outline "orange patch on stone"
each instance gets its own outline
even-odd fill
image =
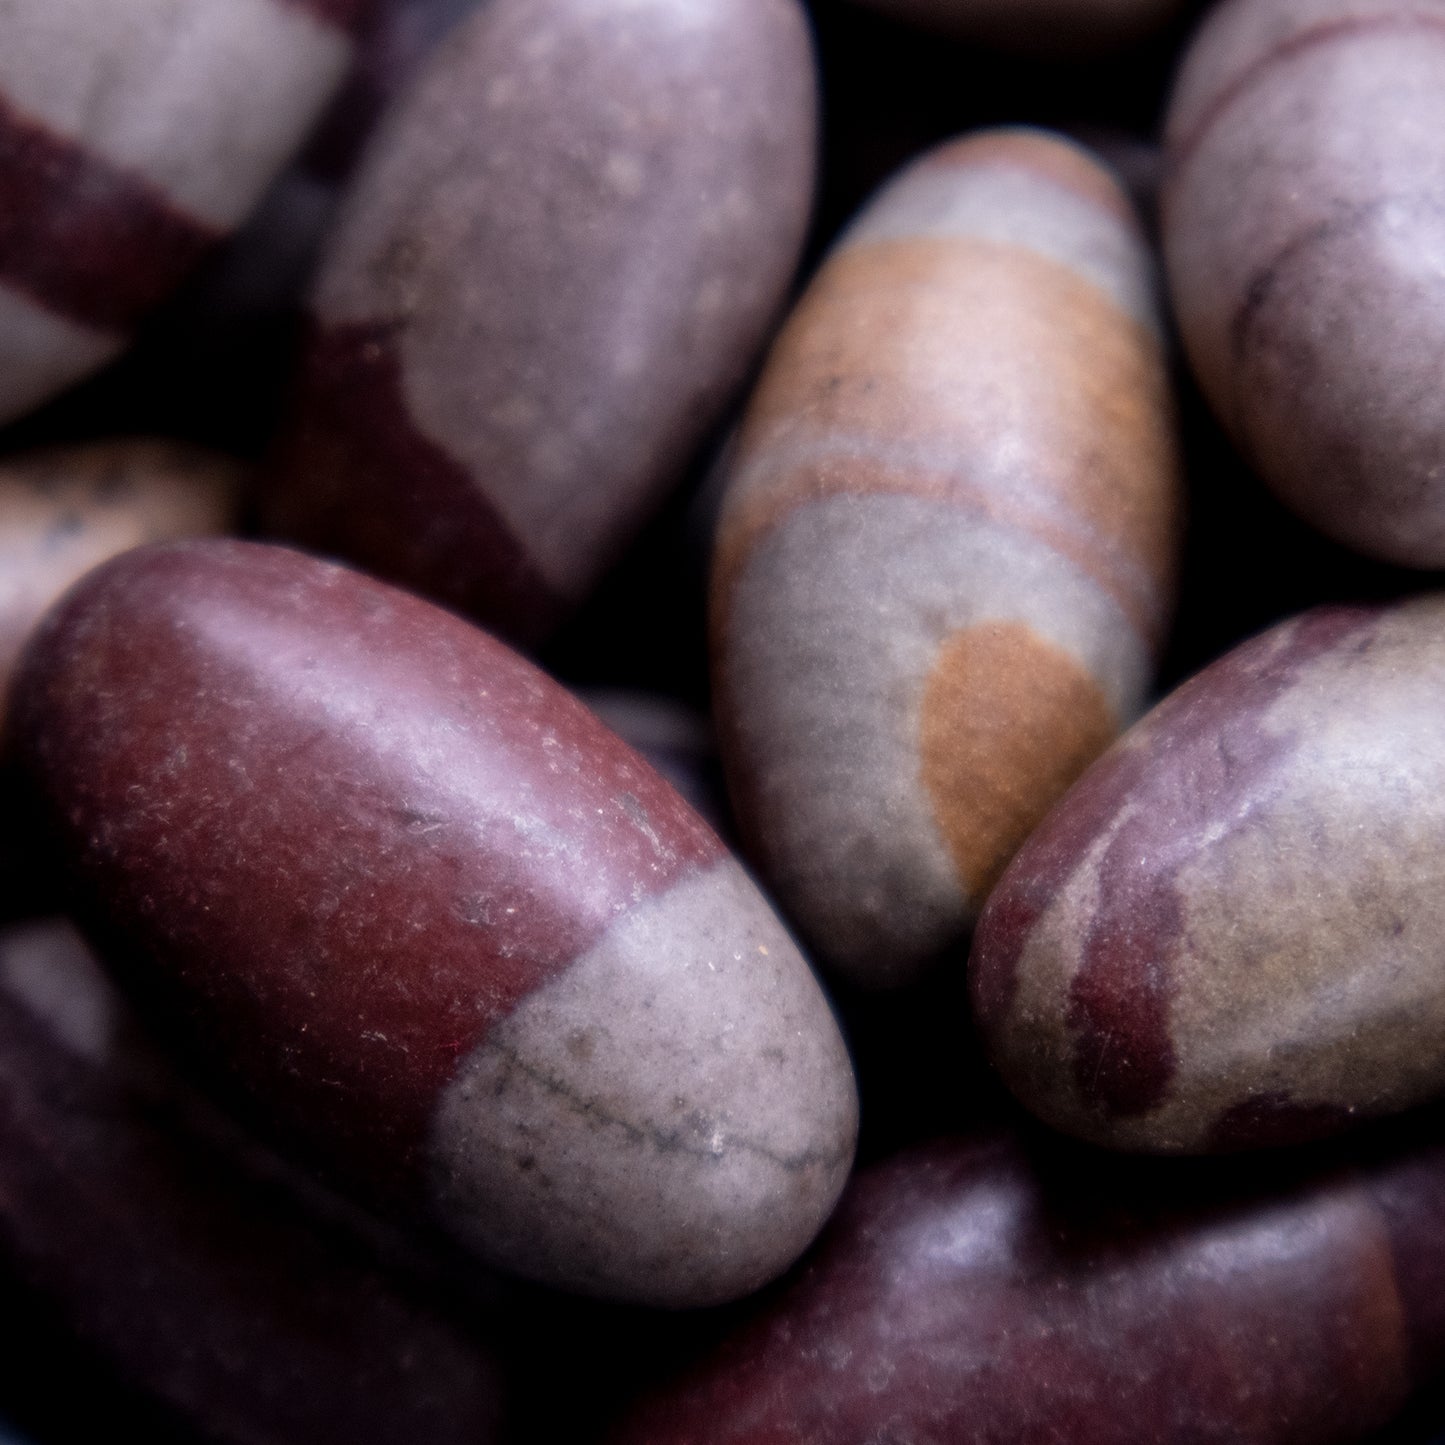
[[[1152,643],[1162,631],[1173,581],[1181,490],[1167,375],[1156,339],[1093,284],[1060,263],[1019,247],[951,237],[890,240],[843,250],[827,263],[775,345],[737,441],[715,557],[714,600],[722,612],[734,578],[756,542],[798,506],[827,495],[890,492],[949,499],[1038,537],[1092,576]]]
[[[1009,861],[1054,802],[1118,733],[1118,722],[1097,683],[1074,658],[1021,622],[992,622],[961,629],[945,640],[928,680],[922,708],[920,751],[923,782],[964,888],[973,903],[979,907]]]

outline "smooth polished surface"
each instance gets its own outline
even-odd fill
[[[124,951],[131,983],[203,1066],[333,1172],[375,1197],[424,1210],[488,1260],[576,1290],[668,1305],[709,1304],[758,1287],[802,1251],[832,1207],[851,1161],[857,1114],[851,1067],[825,998],[768,906],[708,828],[658,775],[556,684],[486,634],[409,594],[281,548],[218,541],[140,549],[91,574],[39,634],[14,695],[17,745],[99,925]]]
[[[1187,55],[1168,114],[1162,218],[1168,273],[1183,340],[1202,387],[1238,446],[1281,500],[1338,542],[1387,561],[1421,567],[1445,566],[1445,425],[1437,400],[1445,359],[1445,157],[1436,141],[1445,117],[1445,4],[1440,0],[1232,0],[1212,13]]]
[[[279,533],[352,559],[525,641],[543,637],[584,595],[683,472],[743,377],[792,280],[810,211],[817,139],[814,64],[805,12],[795,0],[494,0],[456,28],[375,137],[329,246],[314,296],[314,324],[296,410],[274,481],[270,520]]]
[[[147,1396],[180,1425],[225,1445],[337,1445],[359,1439],[402,1445],[422,1439],[454,1445],[484,1445],[501,1437],[502,1381],[493,1351],[477,1335],[440,1312],[418,1288],[390,1276],[360,1236],[326,1212],[318,1190],[245,1137],[184,1084],[150,1043],[70,923],[57,917],[0,931],[0,1172],[0,1255],[10,1289],[18,1277],[126,1387]],[[88,1388],[90,1380],[67,1379],[57,1388]]]
[[[859,1176],[807,1265],[696,1366],[653,1392],[614,1431],[609,1445],[873,1445],[880,1441],[947,1441],[951,1445],[1163,1445],[1337,1445],[1366,1437],[1399,1410],[1409,1390],[1439,1370],[1444,1342],[1438,1287],[1445,1261],[1445,1153],[1437,1143],[1354,1170],[1329,1170],[1272,1185],[1157,1187],[1141,1176],[1115,1180],[1076,1154],[1062,1164],[1001,1138],[947,1140],[912,1150]]]
[[[998,873],[1048,806],[1139,709],[1172,603],[1179,499],[1178,462],[1147,249],[1125,197],[1107,172],[1078,147],[1041,131],[988,132],[936,149],[892,180],[844,234],[778,339],[725,463],[728,479],[717,535],[711,595],[713,671],[724,765],[748,850],[821,961],[864,987],[906,983],[963,940]]]
[[[1403,1109],[1445,1090],[1445,994],[1440,967],[1445,926],[1445,758],[1445,598],[1427,597],[1388,609],[1325,608],[1304,614],[1239,647],[1172,694],[1085,775],[1026,845],[988,903],[970,961],[977,1018],[990,1055],[1022,1102],[1060,1129],[1120,1148],[1192,1152],[1287,1143],[1335,1132],[1357,1119]]]

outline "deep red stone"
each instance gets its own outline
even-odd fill
[[[622,911],[721,855],[721,844],[672,789],[565,691],[494,639],[432,605],[355,573],[277,547],[214,541],[139,549],[92,573],[38,637],[14,691],[15,741],[88,899],[88,913],[195,1054],[242,1085],[255,1104],[353,1179],[404,1186],[417,1166],[438,1091],[490,1025],[594,942]]]
[[[220,237],[212,228],[182,211],[143,176],[100,159],[72,141],[56,135],[0,98],[0,281],[67,319],[102,330],[127,331],[174,289]]]
[[[0,1249],[9,1291],[18,1277],[122,1380],[219,1445],[347,1445],[361,1439],[380,1445],[485,1445],[500,1433],[501,1385],[494,1355],[470,1326],[460,1326],[428,1302],[425,1292],[385,1273],[366,1244],[290,1192],[290,1172],[213,1115],[154,1057],[127,1041],[114,1056],[94,1058],[70,1050],[9,994],[0,989]],[[56,948],[74,948],[73,936],[56,921]]]
[[[610,1437],[612,1445],[869,1445],[881,1441],[947,1441],[951,1445],[1107,1445],[1188,1440],[1196,1445],[1304,1445],[1358,1438],[1384,1423],[1402,1404],[1410,1373],[1389,1327],[1399,1303],[1376,1196],[1394,1198],[1431,1272],[1445,1256],[1441,1209],[1424,1191],[1428,1180],[1439,1197],[1445,1163],[1440,1154],[1388,1161],[1370,1176],[1374,1196],[1351,1174],[1329,1171],[1262,1189],[1213,1190],[1206,1202],[1188,1180],[1173,1186],[1106,1159],[1080,1177],[1078,1157],[1052,1177],[1012,1141],[953,1140],[913,1150],[858,1177],[806,1266],[694,1366],[649,1394]]]
[[[295,417],[270,473],[266,512],[272,530],[319,551],[341,554],[380,575],[433,596],[466,614],[507,622],[507,635],[524,644],[547,635],[562,618],[567,605],[540,577],[517,539],[464,466],[418,430],[406,405],[392,329],[385,324],[327,327],[312,323],[309,331]]]

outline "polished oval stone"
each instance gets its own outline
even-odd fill
[[[879,1441],[1099,1445],[1332,1445],[1373,1435],[1440,1366],[1445,1350],[1438,1286],[1445,1268],[1445,1156],[1438,1144],[1404,1149],[1362,1167],[1281,1181],[1165,1184],[1081,1157],[1032,1157],[1013,1139],[938,1140],[860,1174],[805,1268],[690,1370],[659,1387],[625,1416],[608,1445],[795,1445],[875,1445]]]
[[[1188,52],[1167,119],[1163,233],[1171,291],[1184,342],[1200,384],[1237,444],[1277,495],[1308,522],[1346,545],[1387,561],[1428,568],[1445,565],[1445,418],[1436,400],[1445,363],[1445,154],[1436,139],[1445,121],[1445,6],[1408,0],[1235,0],[1216,9]]]
[[[970,965],[978,1025],[994,1062],[1023,1103],[1060,1129],[1119,1148],[1199,1152],[1289,1142],[1332,1133],[1356,1119],[1403,1109],[1445,1090],[1445,730],[1445,597],[1434,596],[1385,609],[1325,608],[1289,620],[1226,655],[1163,701],[1080,781],[1030,839],[994,893],[980,923]]]
[[[1126,199],[1110,175],[1078,147],[1039,131],[983,132],[934,151],[893,179],[844,234],[776,342],[729,456],[712,580],[713,671],[724,762],[748,850],[822,962],[865,987],[906,983],[965,937],[998,873],[1048,806],[1139,710],[1172,604],[1180,484],[1170,401],[1146,245]]]
[[[404,1445],[420,1440],[477,1445],[501,1438],[503,1383],[495,1352],[479,1332],[442,1312],[419,1285],[391,1275],[377,1261],[365,1228],[351,1229],[344,1209],[235,1129],[179,1078],[143,1035],[99,963],[67,920],[49,917],[0,931],[0,1175],[0,1256],[10,1288],[18,1278],[126,1389],[146,1398],[197,1437],[233,1445],[341,1445],[358,1439]],[[55,1390],[86,1390],[91,1382],[71,1376],[54,1380]]]
[[[836,1200],[851,1161],[857,1114],[851,1067],[825,998],[769,906],[710,830],[657,774],[560,687],[485,633],[405,592],[281,548],[234,542],[195,542],[132,551],[91,575],[50,618],[31,650],[14,696],[16,745],[99,929],[129,960],[130,982],[197,1062],[336,1176],[386,1203],[419,1211],[489,1261],[580,1291],[668,1305],[703,1305],[747,1292],[782,1270],[812,1238]]]
[[[44,612],[82,575],[111,556],[149,542],[228,532],[238,523],[245,468],[239,461],[188,445],[163,440],[128,439],[49,448],[0,460],[0,690],[6,689],[26,641]]]
[[[4,9],[0,61],[0,424],[20,415],[118,354],[143,316],[178,285],[199,259],[242,220],[303,137],[344,74],[367,0],[163,0],[11,0]]]
[[[313,299],[314,319],[295,414],[273,478],[271,524],[283,534],[349,558],[527,641],[543,637],[586,592],[685,469],[745,374],[794,274],[811,204],[816,136],[814,67],[806,14],[795,0],[494,0],[459,26],[388,118],[366,156],[325,257]]]

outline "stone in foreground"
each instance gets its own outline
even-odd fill
[[[129,961],[129,981],[194,1058],[333,1173],[375,1198],[416,1208],[489,1261],[576,1291],[680,1307],[746,1294],[785,1268],[817,1232],[840,1191],[852,1157],[857,1105],[849,1062],[825,997],[766,903],[709,829],[647,765],[556,684],[486,634],[416,597],[277,547],[215,541],[140,549],[93,573],[49,620],[29,654],[15,697],[17,744],[101,931]]]

